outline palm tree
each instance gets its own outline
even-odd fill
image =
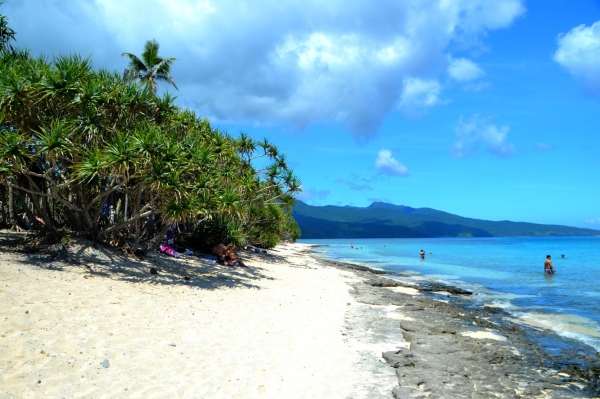
[[[0,15],[0,50],[5,49],[10,41],[15,40],[15,31],[8,26],[8,19],[5,15]],[[3,1],[0,1],[0,7],[3,3]]]
[[[121,55],[129,57],[130,62],[128,67],[125,71],[124,76],[125,80],[138,80],[148,86],[151,90],[153,94],[156,94],[157,85],[157,81],[165,81],[171,84],[178,90],[170,74],[170,67],[177,58],[163,58],[159,56],[159,44],[155,39],[149,40],[145,43],[144,51],[140,59],[136,55],[126,52]]]

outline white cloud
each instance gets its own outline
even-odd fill
[[[467,59],[463,58],[457,59],[451,59],[448,69],[448,74],[454,79],[460,81],[469,81],[477,79],[484,75],[484,71],[475,63]]]
[[[375,167],[383,173],[394,176],[400,176],[405,177],[409,175],[407,167],[403,164],[395,159],[392,155],[391,151],[384,149],[378,152],[378,156],[375,162]]]
[[[592,90],[600,93],[600,20],[588,27],[582,24],[574,28],[566,34],[559,35],[557,40],[558,48],[554,55],[554,60],[567,70],[570,73],[583,80],[588,87]]]
[[[330,190],[318,190],[314,188],[309,189],[303,189],[302,192],[298,193],[296,196],[297,199],[304,202],[308,202],[321,199],[325,199],[330,194]]]
[[[478,82],[470,83],[463,86],[463,90],[467,91],[468,92],[478,92],[487,89],[493,85],[489,82],[481,81]]]
[[[343,184],[347,186],[352,190],[359,191],[369,191],[374,189],[370,186],[371,185],[365,183],[363,184],[359,184],[353,181],[345,180],[341,178],[337,178],[334,182],[339,184]]]
[[[461,158],[473,155],[476,153],[480,145],[485,145],[489,153],[506,158],[514,156],[516,152],[513,144],[507,141],[507,136],[510,129],[507,125],[498,127],[492,124],[486,119],[478,115],[474,115],[467,122],[461,117],[458,125],[455,129],[457,139],[450,149],[450,155],[456,158]]]
[[[425,80],[414,78],[406,78],[404,81],[404,88],[399,103],[399,108],[411,114],[418,113],[441,102],[440,98],[441,84],[434,80]]]
[[[600,226],[600,218],[590,218],[592,219],[587,219],[583,221],[586,223],[592,224],[594,225],[599,224]]]
[[[316,123],[338,123],[351,129],[358,138],[372,136],[386,116],[395,111],[399,101],[405,111],[419,111],[439,104],[442,87],[438,82],[446,72],[452,49],[480,46],[488,31],[507,27],[524,12],[523,0],[440,0],[436,1],[406,0],[402,1],[380,0],[375,7],[371,1],[359,0],[350,3],[340,0],[292,0],[278,3],[262,0],[246,3],[233,0],[68,0],[21,0],[6,2],[2,7],[17,35],[18,44],[30,48],[35,55],[41,52],[47,55],[75,52],[91,56],[95,66],[123,70],[128,61],[120,55],[124,52],[142,53],[145,40],[155,38],[160,42],[162,55],[178,58],[171,71],[180,90],[178,102],[217,122],[272,124],[289,124],[299,128]]]
[[[536,148],[537,149],[541,151],[547,151],[556,149],[556,147],[552,145],[546,143],[540,142],[536,142],[535,146]]]

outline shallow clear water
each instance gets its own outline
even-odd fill
[[[404,280],[424,278],[443,282],[471,290],[478,294],[471,297],[475,303],[500,306],[525,322],[551,329],[562,335],[582,341],[600,351],[600,285],[596,279],[600,276],[600,237],[494,237],[488,238],[377,239],[360,239],[298,240],[302,243],[320,244],[315,248],[323,257],[378,268],[397,273]],[[557,274],[550,276],[543,274],[543,266],[546,255],[551,255]],[[424,260],[420,259],[419,252],[423,248],[427,254]],[[355,249],[349,248],[352,242]]]

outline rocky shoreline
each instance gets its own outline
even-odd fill
[[[391,390],[394,398],[600,398],[600,355],[590,347],[571,339],[559,336],[553,332],[517,323],[502,309],[490,307],[476,308],[465,297],[472,293],[459,288],[428,282],[415,285],[395,280],[386,276],[384,271],[320,258],[323,264],[353,273],[356,277],[351,284],[352,292],[357,302],[371,306],[369,311],[348,310],[348,335],[364,334],[366,330],[379,332],[381,341],[389,341],[390,335],[401,341],[382,352],[382,357],[395,372],[398,384]],[[401,291],[409,289],[419,293],[415,295]]]

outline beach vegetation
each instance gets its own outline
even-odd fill
[[[168,69],[175,58],[160,58],[157,41],[148,41],[141,59],[126,53],[130,60],[129,72],[123,76],[116,72],[94,69],[91,58],[77,55],[59,55],[51,59],[31,56],[27,50],[5,49],[0,52],[0,220],[4,226],[50,233],[75,234],[122,246],[133,252],[155,248],[172,226],[181,231],[187,245],[208,248],[218,242],[271,247],[283,239],[296,240],[300,231],[290,215],[295,196],[300,190],[300,183],[277,148],[266,140],[256,141],[245,134],[235,137],[213,127],[208,120],[176,105],[174,96],[168,93],[157,96],[155,82],[163,80],[175,85]],[[15,35],[6,29],[9,39]]]

